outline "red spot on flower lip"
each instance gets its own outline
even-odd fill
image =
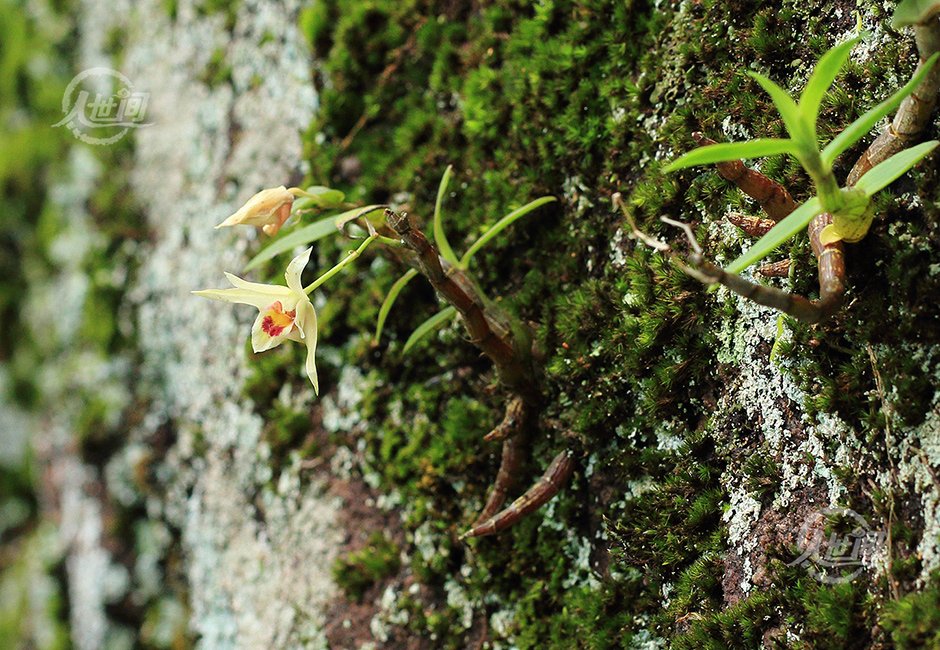
[[[279,336],[287,329],[293,325],[296,311],[284,312],[282,304],[278,301],[270,307],[262,320],[261,328],[264,333],[273,338]]]

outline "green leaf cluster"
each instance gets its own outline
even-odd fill
[[[824,212],[832,214],[836,224],[845,223],[851,231],[865,234],[873,217],[869,208],[871,197],[914,166],[940,143],[932,141],[901,151],[871,169],[859,179],[854,188],[841,188],[833,175],[833,165],[838,156],[867,135],[878,122],[899,106],[903,99],[914,91],[936,63],[937,53],[922,65],[908,83],[853,122],[821,150],[818,146],[816,124],[821,104],[860,37],[855,37],[833,47],[820,58],[798,100],[794,100],[785,90],[769,78],[754,72],[748,73],[770,96],[785,125],[789,138],[758,139],[744,142],[721,143],[699,148],[680,157],[664,169],[669,172],[700,165],[784,154],[792,155],[804,168],[816,185],[816,195],[808,199],[742,255],[728,266],[727,271],[736,274],[765,257],[806,227],[813,218]],[[857,239],[846,234],[844,238],[852,242]]]
[[[433,235],[435,244],[443,260],[452,267],[461,270],[467,270],[473,257],[503,231],[520,219],[543,205],[555,201],[554,197],[544,196],[534,200],[507,214],[486,230],[467,250],[462,257],[458,258],[448,240],[443,227],[442,206],[449,182],[453,173],[452,166],[448,166],[441,179],[438,189],[433,218]],[[439,311],[420,324],[407,340],[403,348],[404,353],[409,352],[418,342],[450,321],[456,314],[456,310],[449,306]],[[410,269],[392,285],[380,309],[374,341],[379,341],[388,315],[395,301],[402,290],[418,273]]]

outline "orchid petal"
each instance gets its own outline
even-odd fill
[[[193,291],[192,294],[202,297],[225,302],[251,305],[262,311],[275,300],[284,299],[285,304],[289,303],[293,295],[286,287],[280,287],[285,291],[279,292],[260,293],[255,291],[237,288],[233,289],[210,289]],[[292,308],[293,304],[287,305]]]
[[[275,233],[289,214],[295,197],[283,186],[278,187],[262,190],[253,196],[238,210],[215,227],[219,228],[240,225],[249,225],[263,227],[273,224]]]
[[[305,370],[314,388],[315,394],[319,392],[317,371],[315,363],[315,354],[318,334],[317,327],[317,316],[313,305],[308,300],[298,303],[295,322],[307,348],[307,355],[305,365]]]
[[[285,273],[285,277],[287,284],[291,291],[298,294],[305,294],[301,277],[302,273],[309,261],[313,247],[310,247],[293,259],[289,264]]]
[[[226,271],[224,274],[231,284],[236,288],[251,291],[262,294],[270,295],[285,294],[289,292],[287,288],[281,285],[274,285],[247,281]]]

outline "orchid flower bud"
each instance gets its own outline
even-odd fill
[[[294,199],[294,195],[284,186],[274,188],[264,189],[250,198],[240,209],[215,227],[218,228],[239,225],[248,225],[261,227],[264,232],[270,236],[275,235],[290,215]]]

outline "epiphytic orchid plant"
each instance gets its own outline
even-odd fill
[[[933,55],[909,82],[890,97],[858,118],[820,151],[817,146],[816,123],[821,102],[852,50],[861,38],[856,37],[834,47],[819,60],[797,104],[779,85],[759,73],[748,72],[771,97],[790,135],[788,139],[759,139],[746,142],[713,144],[689,152],[666,167],[667,172],[699,165],[788,153],[798,160],[815,184],[817,195],[804,202],[747,252],[729,265],[728,272],[738,272],[767,255],[804,228],[818,214],[827,212],[833,216],[833,221],[821,233],[822,244],[838,241],[857,242],[866,235],[874,216],[870,208],[872,196],[909,170],[940,143],[932,141],[904,150],[872,168],[851,187],[840,187],[833,172],[833,164],[839,155],[869,133],[872,127],[899,105],[903,99],[914,91],[936,62],[937,55]]]
[[[507,227],[555,198],[544,196],[514,210],[495,223],[458,258],[445,235],[441,208],[453,170],[448,166],[439,186],[433,219],[433,245],[410,217],[379,204],[359,207],[315,221],[273,241],[247,264],[248,271],[282,254],[342,231],[356,222],[365,234],[365,241],[330,270],[304,288],[300,276],[310,257],[310,247],[291,261],[285,274],[287,286],[259,284],[226,274],[234,288],[196,291],[196,295],[218,300],[252,305],[260,311],[252,328],[252,348],[259,353],[290,339],[307,344],[306,372],[317,392],[318,384],[314,359],[317,337],[317,316],[308,295],[356,259],[373,241],[380,241],[394,259],[412,267],[392,286],[380,309],[375,337],[378,341],[391,308],[404,286],[419,273],[424,275],[448,306],[419,326],[403,346],[406,353],[423,337],[459,314],[472,342],[493,361],[501,384],[509,393],[504,419],[484,439],[503,442],[501,468],[485,505],[474,526],[463,537],[489,535],[502,530],[551,499],[564,484],[574,468],[574,457],[567,449],[556,456],[540,480],[507,508],[502,507],[518,476],[530,430],[538,422],[537,411],[541,402],[537,366],[532,354],[532,338],[528,326],[500,310],[466,273],[473,257]],[[279,187],[261,191],[218,226],[253,225],[272,236],[296,214],[345,207],[343,193],[323,187],[302,189]],[[385,220],[375,220],[380,213]]]
[[[864,114],[820,150],[817,144],[816,123],[821,103],[860,36],[834,46],[817,63],[798,102],[772,80],[757,73],[749,73],[772,98],[790,137],[715,144],[696,133],[696,140],[707,145],[687,153],[666,167],[667,173],[698,165],[717,163],[720,174],[758,201],[770,218],[768,224],[759,219],[733,221],[753,235],[763,235],[758,242],[723,270],[706,261],[686,224],[664,220],[684,227],[692,244],[691,266],[681,265],[686,272],[707,284],[719,283],[752,300],[776,308],[808,322],[816,322],[828,316],[840,304],[844,288],[844,265],[841,242],[857,242],[867,234],[873,219],[872,198],[935,149],[939,141],[931,141],[898,151],[883,147],[866,151],[842,188],[833,174],[833,165],[838,156],[869,133],[878,122],[901,104],[896,122],[909,120],[912,109],[902,102],[917,91],[926,98],[937,94],[937,76],[930,74],[939,53],[921,52],[922,62],[910,81],[888,98]],[[768,287],[753,284],[736,274],[771,253],[807,226],[820,266],[821,300],[817,303]],[[800,163],[814,182],[816,194],[798,206],[784,187],[755,171],[744,167],[740,160],[780,154],[790,154]],[[923,127],[925,120],[918,115],[919,129],[903,133],[905,138],[913,138]],[[634,226],[634,233],[647,241],[651,240]],[[661,250],[669,250],[660,243],[655,244]],[[926,104],[932,111],[933,99]]]

